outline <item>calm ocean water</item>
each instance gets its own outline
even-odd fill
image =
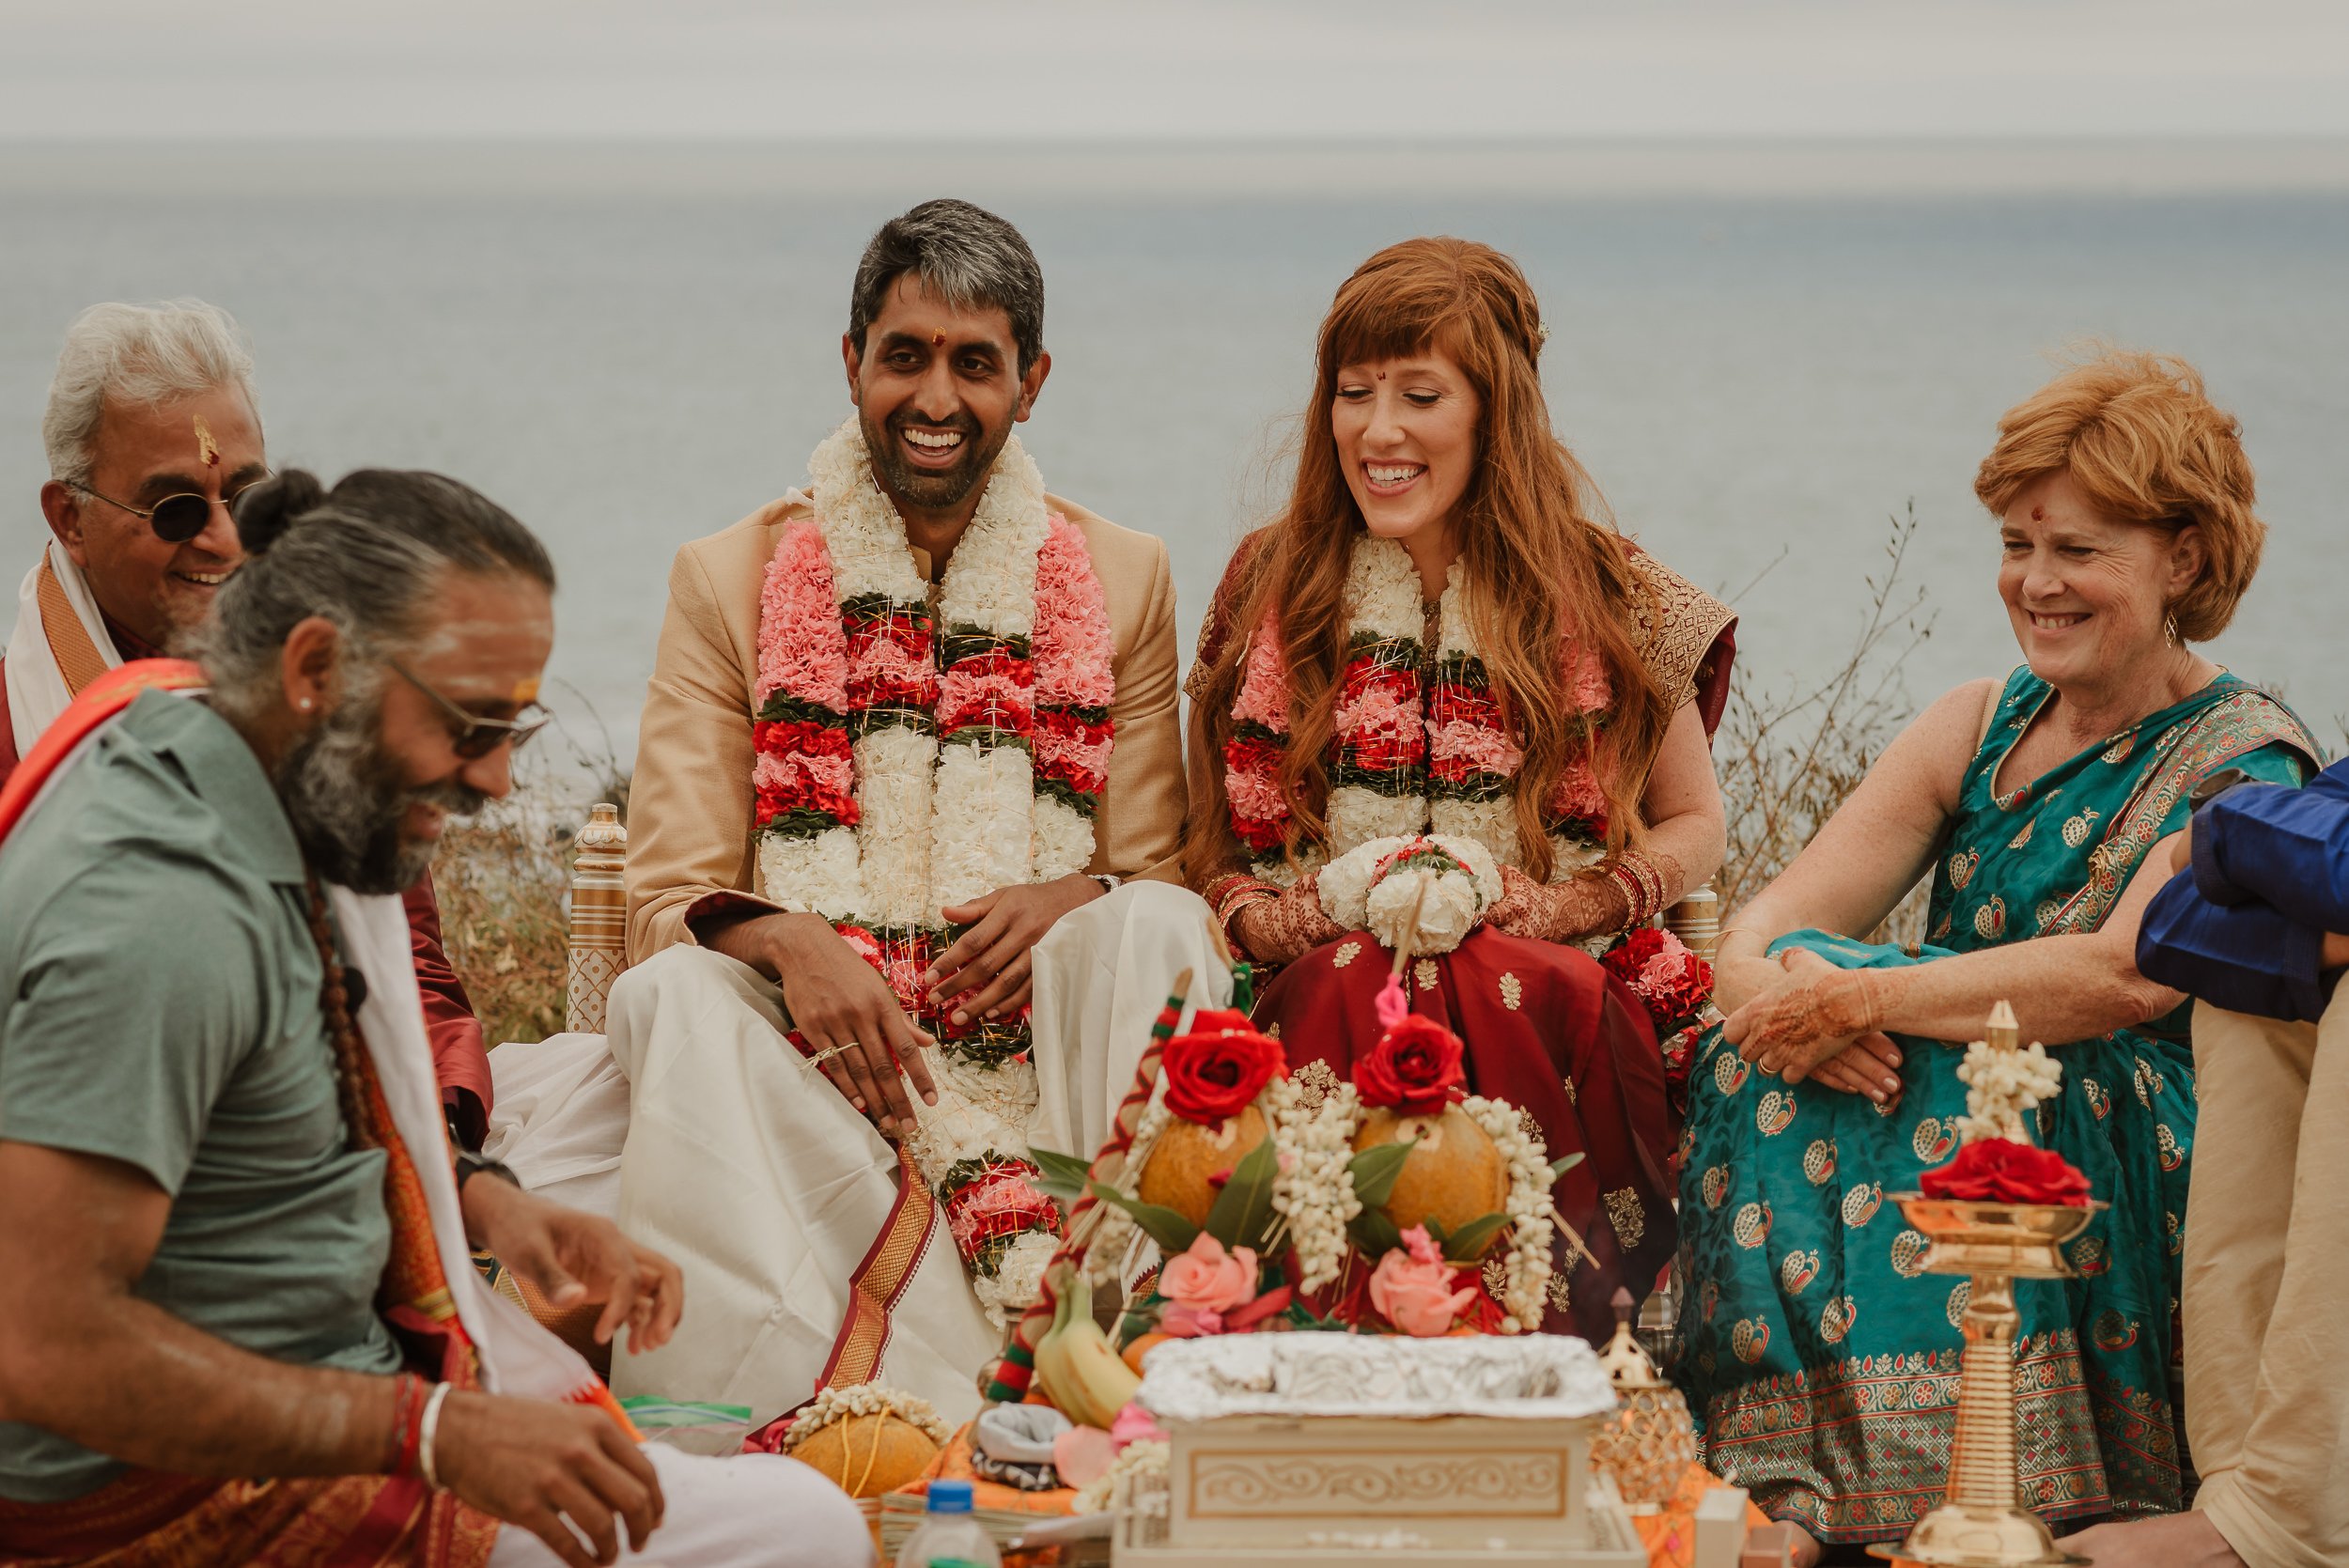
[[[196,293],[233,309],[254,334],[272,459],[336,474],[358,464],[433,466],[475,483],[543,533],[563,573],[554,673],[568,716],[630,756],[673,552],[798,482],[809,450],[848,410],[837,351],[850,272],[864,237],[909,198],[947,190],[990,202],[1023,227],[1046,266],[1053,375],[1025,437],[1054,489],[1170,541],[1189,637],[1233,539],[1278,496],[1287,423],[1309,386],[1313,330],[1343,275],[1378,245],[1417,232],[1454,232],[1496,243],[1523,263],[1554,327],[1544,367],[1558,427],[1597,477],[1626,529],[1701,584],[1739,593],[1741,669],[1766,682],[1814,677],[1840,664],[1857,630],[1891,518],[1913,501],[1922,526],[1906,573],[1937,616],[1906,677],[1918,703],[1963,677],[2007,669],[2017,657],[1991,588],[1996,539],[1968,488],[1999,411],[2041,382],[2066,344],[2094,336],[2187,355],[2245,424],[2273,539],[2259,582],[2216,657],[2282,690],[2332,745],[2349,704],[2340,624],[2349,546],[2349,194],[2335,187],[2258,194],[2001,192],[1977,179],[1943,193],[1643,191],[1631,179],[1577,192],[1410,175],[1387,191],[1370,167],[1330,188],[1190,179],[1143,192],[1102,178],[927,180],[910,154],[883,179],[840,179],[816,152],[779,178],[690,160],[604,180],[574,152],[477,161],[451,152],[398,173],[318,152],[299,167],[234,151],[91,158],[0,148],[0,551],[11,588],[40,540],[39,415],[60,329],[88,301]]]

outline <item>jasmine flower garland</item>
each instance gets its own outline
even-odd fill
[[[989,1314],[1000,1322],[1030,1302],[1062,1222],[1057,1208],[1029,1184],[1037,1170],[1023,1157],[1038,1096],[1024,1017],[953,1027],[921,997],[918,977],[951,939],[939,912],[1000,888],[1052,880],[1083,869],[1095,852],[1094,822],[1112,746],[1113,644],[1103,596],[1080,529],[1047,510],[1041,476],[1016,439],[1007,441],[931,602],[895,510],[878,486],[858,424],[851,418],[818,448],[809,462],[814,516],[787,523],[762,584],[754,771],[760,888],[781,908],[822,914],[891,984],[906,1011],[940,1038],[938,1107],[920,1107],[909,1148],[941,1203]]]

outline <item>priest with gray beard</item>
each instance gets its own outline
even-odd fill
[[[523,1192],[502,1169],[447,1144],[397,892],[419,875],[447,817],[508,792],[511,753],[539,726],[534,695],[552,638],[552,567],[537,538],[468,487],[432,474],[359,473],[330,492],[297,471],[257,485],[238,500],[243,566],[197,642],[199,661],[136,660],[90,681],[0,789],[0,1560],[442,1565],[611,1563],[653,1548],[666,1564],[869,1564],[872,1545],[853,1503],[812,1469],[771,1454],[714,1461],[646,1446],[588,1364],[483,1284],[468,1255],[487,1247],[565,1308],[600,1302],[597,1337],[647,1349],[670,1339],[684,1306],[677,1268],[610,1224]]]

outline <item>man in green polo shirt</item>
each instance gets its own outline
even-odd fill
[[[626,1327],[631,1349],[668,1339],[683,1304],[676,1267],[608,1224],[533,1198],[470,1158],[449,1185],[422,1027],[363,997],[368,978],[414,1011],[397,892],[412,881],[445,820],[504,794],[552,638],[552,565],[522,525],[469,489],[431,474],[354,474],[330,494],[299,472],[260,485],[238,507],[250,562],[226,590],[201,656],[208,694],[147,690],[65,762],[27,761],[72,783],[38,798],[12,828],[0,801],[0,1563],[22,1558],[148,1562],[609,1563],[647,1545],[672,1568],[739,1562],[865,1565],[871,1546],[852,1503],[807,1467],[768,1454],[712,1461],[635,1445],[579,1361],[531,1324],[464,1314],[463,1244],[488,1245],[563,1305],[602,1300],[601,1338]],[[413,1023],[412,1083],[380,1051],[385,1022]],[[430,1210],[436,1190],[461,1215],[462,1242]]]

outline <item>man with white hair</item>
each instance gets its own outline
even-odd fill
[[[245,558],[228,510],[237,495],[269,474],[245,335],[226,312],[198,300],[179,300],[154,306],[102,303],[81,312],[68,330],[42,421],[51,476],[39,497],[53,538],[24,578],[0,677],[0,784],[79,691],[117,664],[162,656],[210,615],[215,597]],[[480,1147],[493,1093],[481,1028],[443,951],[428,875],[406,894],[414,961],[445,1112],[461,1143]]]

